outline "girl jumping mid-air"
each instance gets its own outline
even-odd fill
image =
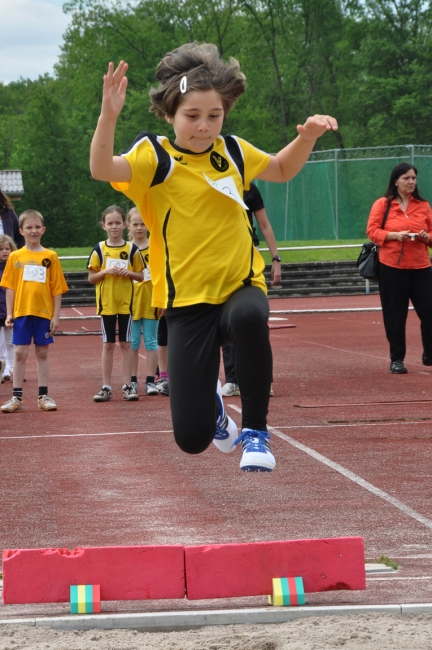
[[[318,137],[337,126],[336,119],[325,115],[315,115],[297,127],[298,137],[275,156],[270,156],[237,136],[221,135],[224,121],[236,101],[245,90],[245,79],[236,60],[222,61],[215,45],[191,43],[182,46],[167,54],[158,65],[155,75],[160,85],[150,90],[151,110],[174,127],[174,139],[145,132],[140,133],[126,153],[115,157],[113,150],[116,122],[124,104],[127,84],[127,64],[121,60],[116,70],[111,62],[104,78],[102,108],[91,146],[90,167],[94,178],[109,182],[137,205],[151,234],[150,245],[154,307],[165,308],[169,337],[170,400],[175,440],[181,449],[190,454],[202,453],[212,442],[223,452],[230,452],[240,443],[243,451],[240,466],[243,471],[272,471],[275,465],[266,425],[272,370],[272,358],[268,326],[269,309],[263,272],[265,263],[254,246],[243,194],[253,179],[284,183],[297,174],[306,162]],[[236,355],[236,367],[242,406],[242,430],[239,436],[235,424],[224,410],[218,380],[220,360],[220,345],[234,344]]]

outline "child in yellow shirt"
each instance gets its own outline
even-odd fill
[[[102,214],[102,227],[107,233],[107,239],[98,243],[90,254],[87,266],[89,272],[88,279],[91,284],[96,284],[97,313],[101,316],[101,322],[103,339],[102,360],[102,388],[93,398],[95,402],[104,402],[112,399],[111,377],[116,336],[116,325],[118,322],[119,342],[122,355],[124,380],[123,389],[123,399],[130,401],[138,401],[138,395],[131,383],[131,375],[132,353],[130,344],[131,338],[132,310],[134,291],[134,281],[142,281],[144,264],[138,246],[123,239],[122,234],[126,226],[126,215],[120,207],[114,205],[108,207]]]
[[[54,343],[53,335],[58,327],[61,304],[61,297],[68,289],[57,254],[41,245],[41,238],[46,230],[43,217],[40,213],[34,210],[27,210],[19,216],[20,231],[25,240],[25,246],[11,253],[8,258],[0,285],[6,288],[6,297],[7,315],[4,326],[13,328],[14,360],[13,385],[13,397],[0,408],[3,413],[10,413],[23,410],[22,387],[30,343],[34,340],[39,388],[38,409],[48,411],[57,410],[57,404],[48,394],[49,360],[48,355],[50,343]]]
[[[149,243],[147,229],[137,208],[135,207],[128,211],[127,224],[129,232],[129,239],[138,246],[145,264],[143,282],[136,282],[134,288],[133,318],[131,343],[132,353],[132,375],[131,382],[138,392],[137,372],[138,368],[138,353],[142,332],[146,353],[146,368],[147,372],[144,391],[148,395],[158,395],[159,392],[155,384],[155,375],[158,363],[158,339],[159,309],[151,306],[152,296],[152,285],[149,260]]]

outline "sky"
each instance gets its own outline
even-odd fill
[[[71,15],[65,15],[61,9],[65,0],[0,0],[1,33],[0,42],[0,82],[7,84],[21,78],[34,80],[46,73],[53,75],[53,67],[59,56],[64,33],[71,19]]]

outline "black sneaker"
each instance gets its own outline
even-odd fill
[[[397,360],[399,361],[395,361],[390,364],[390,372],[393,374],[406,374],[408,371],[405,366],[404,367],[403,361]]]
[[[422,359],[422,361],[423,365],[428,366],[432,366],[432,359],[427,358],[423,352]]]

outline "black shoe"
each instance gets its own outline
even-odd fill
[[[422,359],[422,361],[423,365],[428,366],[432,366],[432,359],[427,358],[423,352]]]
[[[404,367],[403,361],[397,360],[399,361],[395,361],[390,364],[390,372],[393,374],[406,374],[408,371],[405,366]]]

